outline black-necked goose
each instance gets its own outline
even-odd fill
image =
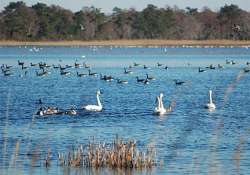
[[[137,82],[144,82],[146,80],[144,79],[139,79],[138,75],[137,78],[136,76]]]
[[[174,80],[176,85],[181,85],[185,83],[186,82],[182,81]]]
[[[88,71],[90,73],[87,75],[92,76],[97,76],[97,73],[91,72],[90,68]]]
[[[163,66],[163,64],[158,62],[157,65],[159,67]]]
[[[70,75],[70,72],[62,71],[59,73],[64,76]]]
[[[120,84],[128,84],[128,81],[127,80],[123,80],[117,79],[117,83]]]
[[[128,69],[124,68],[124,74],[131,74],[134,73],[130,70],[126,70]]]
[[[87,74],[77,72],[77,76],[80,77],[85,77]]]
[[[205,72],[207,71],[203,69],[202,70],[200,66],[198,70],[199,73],[204,72]]]
[[[150,80],[154,80],[156,79],[152,76],[149,76],[147,72],[146,77],[146,79]]]

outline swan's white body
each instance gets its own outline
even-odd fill
[[[216,109],[216,107],[212,100],[212,90],[209,90],[209,103],[205,105],[205,109],[206,108],[210,110],[212,110]]]
[[[84,109],[88,111],[93,111],[97,112],[102,111],[102,105],[99,98],[100,94],[100,91],[97,91],[96,97],[97,99],[97,105],[89,105],[83,106],[83,110]]]
[[[160,96],[157,97],[157,107],[155,109],[155,114],[159,115],[163,115],[170,111],[171,111],[171,107],[170,105],[169,109],[164,108],[163,99],[163,93],[160,93]]]

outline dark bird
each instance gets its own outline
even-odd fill
[[[185,83],[186,82],[182,81],[174,80],[176,85],[181,85]]]

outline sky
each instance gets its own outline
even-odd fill
[[[157,6],[158,7],[166,7],[166,5],[168,5],[172,7],[176,4],[179,8],[184,9],[189,6],[189,7],[201,9],[205,6],[215,11],[217,11],[223,6],[226,4],[230,5],[231,4],[235,4],[239,6],[240,8],[245,10],[250,11],[250,0],[22,0],[29,6],[35,4],[38,2],[41,2],[50,5],[52,4],[59,5],[67,9],[69,9],[75,12],[80,10],[85,6],[94,6],[97,8],[101,8],[102,12],[109,13],[113,12],[112,11],[113,7],[117,7],[125,9],[134,8],[137,10],[141,10],[145,8],[148,4],[153,4]],[[0,0],[0,10],[2,11],[6,5],[7,6],[10,2],[14,2],[17,0]]]

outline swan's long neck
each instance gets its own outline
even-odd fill
[[[160,107],[163,108],[164,108],[163,102],[163,98],[164,97],[160,96]]]
[[[209,92],[210,104],[213,103],[212,100],[212,91],[210,90]]]
[[[100,101],[99,94],[97,94],[96,98],[97,96],[97,102],[98,106],[102,107],[102,105]]]

